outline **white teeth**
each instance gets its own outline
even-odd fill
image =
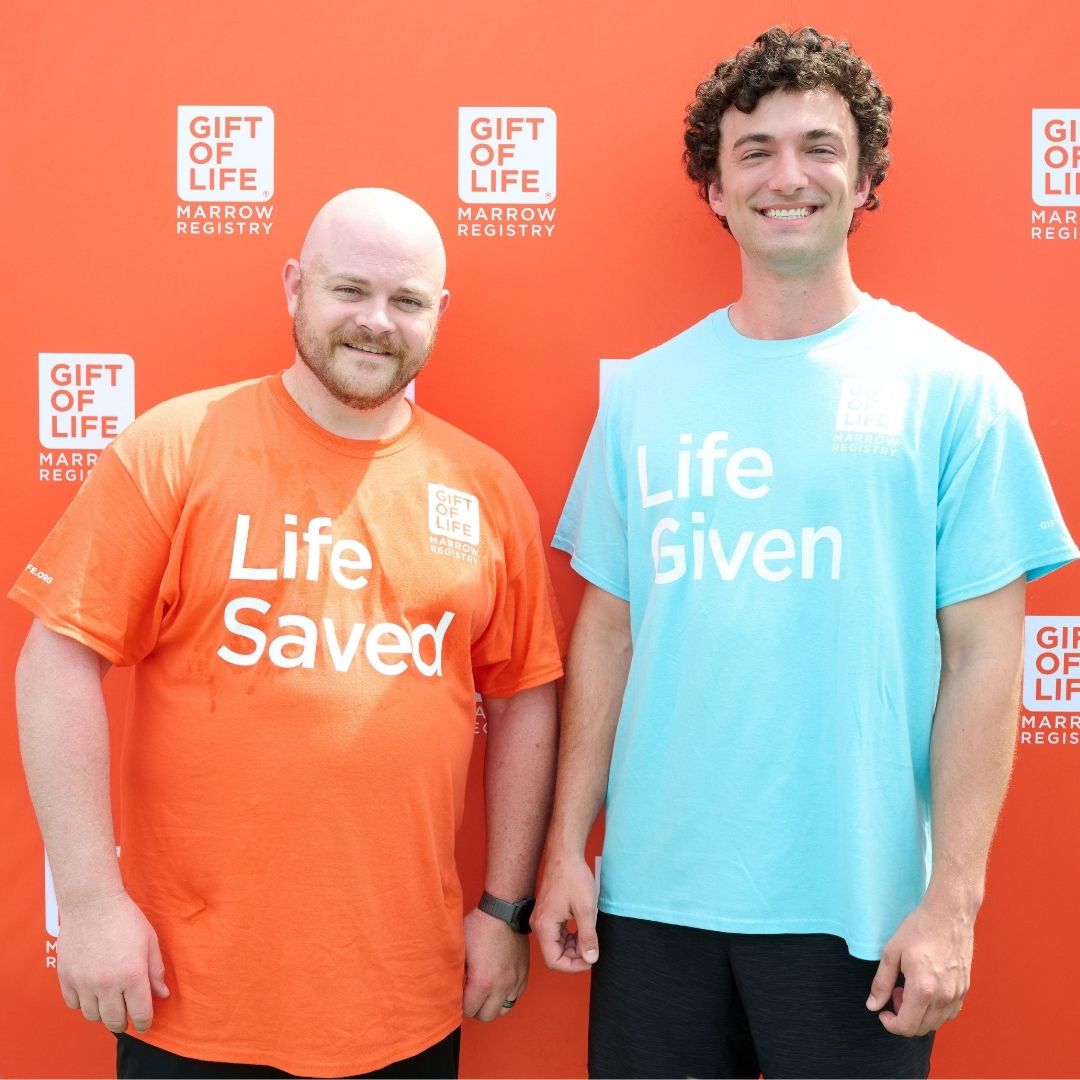
[[[809,217],[812,211],[808,208],[792,208],[788,209],[768,209],[763,211],[764,216],[771,218],[782,219],[791,219]]]
[[[359,351],[381,354],[382,350],[374,346],[366,345],[362,344],[346,343],[347,347]]]

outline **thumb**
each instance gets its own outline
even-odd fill
[[[170,991],[165,981],[165,969],[158,942],[155,936],[150,943],[148,959],[148,973],[151,989],[154,995],[159,998],[165,998],[170,996]]]
[[[575,921],[577,926],[577,942],[579,954],[591,965],[599,959],[599,947],[596,929],[596,909],[595,904],[591,903],[587,906],[583,906],[574,912]]]
[[[898,978],[900,968],[898,951],[891,950],[887,947],[883,954],[871,985],[869,996],[866,1003],[867,1010],[879,1011],[889,1003]]]

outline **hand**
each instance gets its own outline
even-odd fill
[[[958,1014],[970,984],[970,970],[973,948],[973,920],[965,917],[957,907],[930,907],[925,900],[906,918],[886,945],[866,1005],[872,1012],[892,1004],[878,1013],[881,1023],[893,1034],[910,1037],[923,1035],[935,1030]],[[899,973],[904,975],[904,986],[896,987]]]
[[[464,936],[466,965],[463,1010],[466,1017],[489,1021],[509,1013],[512,1006],[505,1006],[504,1002],[515,1002],[525,990],[529,965],[529,944],[527,935],[515,933],[508,924],[477,909],[473,909],[464,919]]]
[[[530,920],[547,967],[569,973],[589,970],[599,957],[598,939],[596,933],[596,882],[583,855],[565,859],[549,857],[538,900]],[[576,925],[576,931],[569,930],[568,925],[572,919]]]
[[[144,1032],[150,1027],[153,1015],[152,995],[164,999],[170,992],[165,982],[165,972],[156,934],[141,911],[125,892],[62,908],[57,946],[58,970],[61,992],[69,1008],[80,1009],[87,1020],[100,1021],[110,1030],[117,1033],[124,1031],[129,1021],[137,1031]]]

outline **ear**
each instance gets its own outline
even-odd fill
[[[871,178],[869,173],[865,173],[855,188],[853,207],[858,208],[864,205],[869,195],[871,186]]]
[[[295,316],[300,292],[302,274],[299,261],[295,259],[289,259],[283,268],[282,277],[289,316]]]
[[[437,319],[441,319],[449,305],[450,301],[450,292],[444,289],[441,295],[438,308]]]
[[[708,201],[710,206],[716,215],[720,217],[726,216],[724,200],[721,186],[718,179],[711,182],[708,189]]]

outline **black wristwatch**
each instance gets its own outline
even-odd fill
[[[477,906],[480,910],[507,923],[515,933],[523,935],[530,933],[529,919],[535,905],[535,899],[530,896],[513,902],[502,900],[484,891]]]

